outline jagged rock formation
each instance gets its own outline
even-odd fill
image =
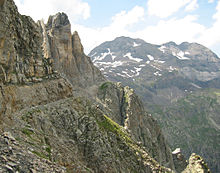
[[[89,57],[84,54],[83,47],[80,40],[78,33],[75,31],[72,36],[71,31],[71,25],[66,14],[62,13],[59,13],[53,16],[50,16],[46,25],[42,21],[38,23],[42,26],[41,27],[43,33],[44,43],[44,50],[46,58],[52,58],[54,62],[54,68],[68,79],[75,87],[77,86],[83,88],[103,82],[105,80],[101,73],[92,63]]]
[[[127,37],[119,37],[112,41],[105,42],[91,51],[89,55],[94,63],[103,73],[107,79],[127,85],[134,89],[137,94],[143,100],[145,108],[153,117],[157,119],[165,135],[171,146],[172,150],[176,148],[181,148],[184,155],[188,158],[194,152],[202,156],[207,162],[210,168],[215,172],[219,172],[220,168],[219,152],[220,148],[219,141],[220,130],[219,113],[219,97],[220,75],[219,71],[220,67],[220,60],[217,55],[207,48],[197,43],[189,43],[185,42],[178,45],[173,42],[160,45],[154,45],[146,42],[140,39],[134,39]]]

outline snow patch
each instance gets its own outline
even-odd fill
[[[201,87],[193,83],[191,83],[191,85],[199,89],[201,89]]]
[[[160,46],[162,47],[157,48],[164,53],[165,53],[165,51],[166,47],[164,46]]]
[[[154,62],[163,64],[164,62],[165,64],[165,61],[155,60],[154,61]]]
[[[115,73],[119,76],[126,77],[125,75],[119,73]]]
[[[116,56],[113,55],[113,51],[112,53],[111,51],[108,47],[107,50],[109,52],[101,53],[101,56],[95,56],[93,60],[93,62],[99,61],[103,61],[101,60],[105,59],[106,56],[111,55],[113,62],[116,57]],[[95,52],[94,56],[96,54]]]
[[[172,153],[173,154],[177,154],[181,153],[181,149],[180,148],[176,148]]]
[[[177,57],[178,59],[183,60],[189,60],[190,58],[183,56],[186,54],[182,51],[181,51],[177,53],[176,52],[172,52],[172,55]]]
[[[142,44],[137,44],[135,41],[133,44],[133,47],[137,47],[141,45]]]
[[[152,67],[156,69],[156,70],[163,71],[161,69],[153,65],[149,65]]]
[[[151,55],[147,55],[148,59],[151,61],[155,60],[153,59],[155,58]]]
[[[121,72],[125,74],[127,74],[125,75],[129,78],[130,78],[134,76],[128,74],[128,72],[124,71]]]
[[[98,53],[96,52],[94,53],[89,57],[92,57],[96,55]]]
[[[156,76],[161,76],[163,75],[158,72],[160,71],[158,71],[153,74]]]
[[[138,66],[140,67],[145,67],[146,65],[145,64],[141,64],[141,65]]]
[[[169,72],[173,72],[173,71],[178,69],[171,66],[169,66]]]
[[[95,62],[94,64],[99,67],[99,66],[103,65],[101,66],[105,66],[102,68],[105,68],[110,67],[110,66],[114,68],[120,66],[124,65],[123,64],[123,62],[121,61],[117,61],[113,62]]]
[[[140,68],[134,67],[134,68],[136,71],[136,75],[134,76],[139,76],[140,72],[142,68]]]
[[[136,58],[132,57],[131,53],[130,52],[126,54],[122,57],[127,57],[131,60],[138,62],[144,61],[142,59],[138,58]]]

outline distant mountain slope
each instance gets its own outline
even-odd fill
[[[196,43],[189,43],[185,42],[179,45],[175,44],[174,42],[170,42],[162,45],[155,45],[147,43],[142,40],[138,39],[133,39],[126,37],[119,37],[112,41],[103,43],[99,46],[91,51],[89,55],[94,63],[102,70],[105,75],[111,77],[111,73],[117,74],[122,77],[129,78],[136,78],[141,77],[144,72],[146,66],[149,70],[149,76],[154,76],[156,79],[164,74],[168,72],[172,72],[177,71],[181,73],[183,77],[193,80],[206,81],[211,80],[215,78],[220,75],[219,69],[220,65],[220,59],[211,51],[203,46]]]
[[[135,89],[144,102],[145,108],[157,118],[170,142],[173,149],[180,147],[184,150],[183,152],[189,156],[192,151],[202,155],[208,160],[214,172],[220,169],[220,159],[219,154],[220,148],[216,143],[220,137],[220,129],[213,127],[219,124],[214,124],[209,122],[218,122],[220,118],[218,110],[218,103],[210,105],[210,101],[218,97],[205,89],[209,88],[220,89],[220,60],[217,55],[207,48],[197,43],[191,43],[185,42],[179,45],[173,42],[169,42],[161,45],[155,45],[147,43],[140,39],[134,39],[127,37],[119,37],[112,41],[105,42],[91,51],[89,55],[96,66],[100,69],[107,79],[114,81],[120,82]],[[201,142],[202,138],[207,138],[207,141]],[[208,133],[204,133],[207,129],[211,129]],[[214,115],[215,120],[211,120]],[[194,119],[192,122],[190,118]],[[211,133],[215,134],[213,137]]]

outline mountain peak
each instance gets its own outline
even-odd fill
[[[122,36],[119,37],[116,37],[115,40],[130,39],[132,39],[130,37]]]
[[[48,21],[47,26],[54,27],[58,28],[62,26],[70,25],[70,22],[67,15],[66,14],[62,12],[61,14],[60,12],[54,15],[49,16],[49,17]]]
[[[163,45],[174,46],[179,46],[173,41],[171,41],[166,43]]]

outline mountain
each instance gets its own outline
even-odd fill
[[[0,0],[0,101],[0,172],[92,172],[96,173],[129,172],[147,173],[154,172],[178,172],[195,170],[200,172],[200,168],[205,172],[210,172],[203,160],[198,156],[187,165],[184,159],[179,159],[179,152],[172,153],[158,124],[152,116],[145,111],[143,104],[130,86],[125,87],[121,84],[107,81],[98,68],[94,66],[89,57],[85,55],[77,32],[71,33],[71,26],[66,13],[60,13],[50,16],[46,25],[42,21],[34,22],[30,17],[19,14],[13,0]]]
[[[207,48],[197,43],[191,43],[185,42],[178,45],[174,42],[170,42],[160,45],[156,45],[148,43],[140,39],[134,39],[127,37],[119,37],[114,40],[106,42],[95,48],[89,54],[93,62],[102,72],[107,79],[116,82],[120,82],[135,89],[135,91],[143,101],[145,109],[155,118],[156,118],[162,129],[173,150],[177,148],[181,148],[184,155],[188,157],[194,152],[198,153],[206,159],[213,172],[219,172],[220,168],[219,152],[220,150],[219,142],[220,138],[219,119],[219,98],[220,60],[217,55]]]

